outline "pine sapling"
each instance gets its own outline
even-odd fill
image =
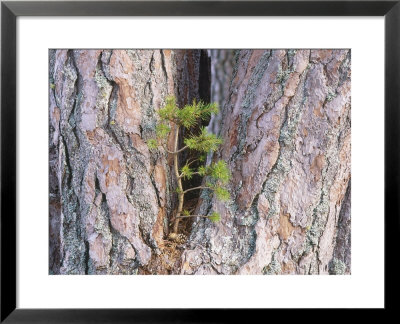
[[[150,149],[154,150],[161,146],[170,154],[173,155],[174,176],[177,183],[178,206],[176,213],[173,217],[173,233],[177,234],[180,219],[191,217],[200,217],[207,218],[213,222],[220,221],[220,214],[214,211],[209,215],[193,215],[188,210],[183,210],[185,194],[191,191],[204,189],[214,191],[218,200],[227,200],[231,197],[226,187],[230,177],[230,172],[225,161],[221,160],[212,163],[208,166],[204,165],[206,153],[216,151],[222,143],[222,139],[213,134],[208,132],[203,126],[197,135],[192,134],[184,139],[184,146],[179,148],[179,139],[180,129],[185,128],[189,134],[201,121],[210,118],[211,114],[218,112],[218,107],[216,103],[207,104],[200,102],[193,101],[192,105],[186,105],[182,108],[177,107],[175,97],[167,97],[165,106],[157,111],[161,121],[157,124],[156,131],[157,139],[150,139],[147,143]],[[207,181],[203,185],[183,190],[182,179],[190,179],[194,176],[207,177]],[[190,150],[198,153],[195,158],[189,159],[181,168],[179,165],[179,155],[186,150]],[[167,139],[172,131],[174,140],[172,149],[168,148]],[[201,164],[197,168],[193,167],[196,162]]]

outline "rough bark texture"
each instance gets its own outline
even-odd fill
[[[350,179],[350,51],[342,50],[243,50],[236,53],[236,63],[230,88],[229,98],[222,112],[221,134],[225,143],[216,156],[227,161],[233,174],[230,184],[232,199],[230,203],[219,203],[209,192],[203,192],[196,214],[208,214],[212,208],[222,214],[222,221],[214,225],[208,220],[200,219],[194,225],[188,245],[182,256],[181,274],[302,274],[349,273],[349,220],[350,189],[346,195]]]
[[[231,80],[233,70],[233,66],[234,50],[226,49],[213,49],[209,51],[211,62],[211,101],[216,103],[222,108],[225,104],[226,101],[229,94],[229,87]],[[214,114],[213,115],[208,126],[208,130],[214,134],[218,134],[219,132],[222,119],[222,114]]]
[[[228,95],[222,108],[218,132],[225,142],[212,158],[226,160],[233,175],[229,185],[232,200],[226,203],[218,202],[208,190],[190,198],[197,206],[195,214],[207,215],[214,209],[223,216],[218,224],[202,217],[182,223],[191,230],[187,242],[179,245],[166,240],[170,218],[177,206],[172,158],[161,147],[152,154],[145,142],[155,136],[156,112],[164,103],[167,95],[175,95],[180,106],[197,99],[210,100],[210,67],[207,52],[203,50],[50,50],[49,57],[50,100],[49,105],[50,242],[49,271],[55,274],[134,274],[139,273],[168,274],[349,274],[351,269],[350,254],[350,131],[351,127],[350,50],[247,50],[235,51],[232,75],[229,82]]]
[[[50,68],[50,234],[50,273],[69,274],[133,274],[150,264],[152,259],[161,254],[168,225],[168,217],[172,212],[176,203],[171,193],[176,189],[171,180],[168,157],[162,148],[152,155],[144,141],[155,136],[156,110],[163,105],[167,95],[175,95],[180,105],[191,102],[195,98],[200,99],[200,83],[209,76],[208,66],[204,67],[204,51],[198,50],[102,50],[53,50],[49,52]]]

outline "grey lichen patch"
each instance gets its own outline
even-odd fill
[[[56,59],[56,50],[52,49],[49,49],[49,82],[50,84],[54,84],[54,71]]]
[[[281,264],[276,259],[276,253],[273,253],[272,258],[270,263],[264,267],[262,271],[263,275],[277,275],[281,273]]]
[[[211,244],[210,253],[219,256],[222,267],[222,273],[228,274],[232,274],[237,270],[238,266],[238,262],[242,257],[241,253],[235,249],[235,242],[232,236],[224,236],[216,240],[211,240]]]
[[[301,117],[304,110],[304,104],[294,101],[292,106],[290,108],[287,113],[287,117],[286,122],[284,126],[281,130],[279,139],[284,145],[289,146],[293,146],[294,136],[296,134],[298,125]],[[285,164],[282,163],[282,167],[287,167],[287,163]]]
[[[113,231],[112,249],[110,255],[110,266],[109,273],[112,274],[135,275],[137,274],[139,263],[136,259],[136,253],[133,247],[130,243],[129,240],[115,231]]]
[[[326,139],[325,148],[326,164],[322,171],[320,183],[320,196],[319,200],[313,209],[311,217],[311,223],[308,221],[310,225],[306,229],[306,239],[301,249],[294,255],[294,259],[301,260],[306,263],[309,262],[308,266],[310,274],[315,274],[320,272],[326,265],[321,263],[319,251],[321,238],[325,231],[329,215],[336,212],[330,210],[331,199],[330,197],[333,183],[338,171],[341,167],[341,163],[338,157],[339,153],[337,149],[340,127],[332,127],[324,132],[324,138]],[[303,257],[311,254],[314,256],[305,258]]]
[[[252,104],[255,98],[257,90],[269,64],[271,55],[271,51],[267,50],[264,53],[257,63],[252,74],[248,83],[247,90],[244,98],[241,104],[240,126],[239,127],[238,134],[247,134],[247,123],[252,113]],[[239,146],[237,152],[241,153],[243,150],[245,142],[245,138],[239,136]]]
[[[61,232],[63,252],[62,264],[60,270],[60,274],[85,274],[86,264],[86,257],[87,251],[84,242],[84,234],[81,230],[80,225],[79,204],[76,196],[72,188],[68,188],[68,184],[64,182],[63,187],[63,192],[61,198],[63,212],[62,215]]]
[[[109,106],[109,102],[113,87],[109,81],[108,81],[100,67],[100,63],[96,68],[95,75],[95,81],[98,87],[98,94],[96,100],[96,106],[99,113],[97,115],[97,127],[106,127],[106,125],[109,121],[108,120],[109,113],[108,110]]]
[[[289,66],[292,66],[293,64],[293,59],[297,52],[297,50],[295,49],[289,49],[287,50],[288,62]]]
[[[240,215],[236,215],[238,224],[242,225],[243,226],[253,226],[257,223],[259,216],[258,218],[257,201],[259,200],[255,199],[252,207],[250,210],[246,211]]]
[[[313,214],[313,220],[314,220],[310,229],[307,233],[307,238],[309,242],[312,246],[317,246],[320,238],[324,230],[326,222],[326,218],[329,211],[329,199],[328,194],[322,193],[321,197],[320,202],[315,208]]]
[[[151,180],[149,176],[144,174],[136,174],[135,179],[130,179],[130,184],[128,187],[127,197],[131,204],[134,206],[138,213],[140,221],[140,228],[145,237],[142,238],[148,243],[156,246],[154,241],[152,235],[153,226],[157,219],[158,209],[158,204],[157,197],[155,193],[156,189],[152,186]]]
[[[326,98],[327,101],[330,102],[335,98],[337,97],[337,95],[335,91],[336,90],[331,89],[333,88],[328,88],[328,92]]]
[[[74,128],[70,125],[68,125],[71,115],[75,107],[76,85],[78,77],[78,74],[74,65],[73,60],[71,55],[68,55],[67,61],[60,73],[60,78],[62,75],[62,79],[58,79],[58,74],[57,74],[55,82],[62,84],[62,98],[58,96],[61,95],[55,91],[55,95],[56,101],[59,106],[61,110],[61,115],[60,124],[61,132],[64,136],[68,136],[68,133]]]
[[[103,194],[101,205],[97,209],[97,213],[94,226],[94,231],[95,235],[100,236],[102,243],[102,247],[105,253],[103,259],[106,259],[106,262],[100,263],[96,260],[98,262],[93,262],[93,269],[95,274],[105,274],[109,271],[110,257],[110,252],[112,244],[112,238],[110,222],[110,218],[108,206]],[[89,242],[92,239],[89,237]]]
[[[111,128],[114,128],[111,126],[115,124],[115,122],[116,113],[118,102],[118,87],[115,85],[114,85],[110,95],[108,111],[108,121]]]
[[[241,51],[239,50],[234,50],[233,53],[233,64],[232,79],[234,79],[237,75],[238,70],[238,66],[240,54]]]
[[[247,111],[251,108],[251,104],[254,100],[256,95],[256,91],[267,69],[271,55],[271,51],[266,51],[259,60],[252,73],[246,93],[242,103],[242,108]],[[244,123],[242,119],[242,125]]]
[[[290,74],[294,72],[294,68],[281,69],[283,68],[280,65],[279,68],[276,78],[276,82],[281,84],[284,85],[288,79],[290,75]]]
[[[142,138],[147,139],[155,136],[154,131],[158,116],[157,116],[156,111],[165,104],[165,99],[168,94],[167,77],[166,73],[154,68],[155,65],[162,66],[164,67],[165,63],[164,54],[160,51],[154,51],[128,50],[127,52],[134,65],[135,73],[135,82],[134,84],[137,98],[140,102],[142,117],[141,123],[142,131]],[[156,79],[157,86],[153,85]]]
[[[320,248],[319,244],[326,227],[326,225],[330,211],[330,193],[332,182],[340,164],[336,156],[337,152],[334,148],[335,144],[333,142],[327,151],[327,158],[328,162],[322,172],[321,189],[320,199],[315,206],[312,212],[310,225],[305,228],[306,232],[306,238],[301,248],[293,254],[293,260],[296,262],[302,263],[307,270],[307,274],[318,274],[320,270],[319,265],[320,261],[318,252]]]
[[[146,140],[155,137],[155,128],[157,120],[157,116],[156,112],[159,107],[155,107],[154,97],[155,95],[153,91],[152,82],[155,77],[155,73],[160,72],[151,68],[154,63],[154,58],[153,60],[154,53],[150,55],[147,51],[136,51],[128,50],[127,52],[134,65],[135,71],[135,81],[134,85],[137,96],[135,97],[140,101],[140,105],[142,114],[141,127],[141,137]],[[157,91],[160,91],[160,97],[165,98],[167,94],[166,89],[166,80],[162,78],[158,78],[158,84]],[[165,104],[162,100],[159,104]]]
[[[294,96],[286,109],[286,120],[281,129],[279,138],[280,146],[279,156],[276,163],[273,167],[266,180],[264,183],[262,192],[268,200],[270,208],[269,209],[267,218],[275,217],[279,214],[280,206],[278,199],[276,197],[280,187],[291,169],[291,161],[293,149],[295,144],[294,139],[302,114],[304,111],[304,105],[307,103],[303,101],[302,95],[308,70],[307,68],[303,73],[300,80],[299,87],[300,90]]]
[[[334,258],[333,258],[329,264],[329,274],[334,275],[344,275],[346,272],[346,266],[344,262],[338,259]]]
[[[103,71],[102,71],[100,63],[96,66],[96,67],[94,79],[97,85],[100,90],[104,90],[106,88],[110,87],[109,82],[105,76]]]
[[[333,256],[335,258],[341,260],[345,263],[346,267],[346,274],[351,274],[351,180],[350,180],[347,188],[345,197],[340,211],[338,223],[338,231],[336,237],[336,243]]]
[[[223,228],[217,229],[219,225],[203,219],[199,220],[193,224],[193,231],[189,240],[190,249],[194,249],[190,253],[191,266],[194,271],[205,263],[210,263],[215,271],[222,274],[234,274],[239,269],[240,265],[246,262],[251,256],[255,247],[255,241],[256,239],[254,230],[249,226],[241,226],[238,228],[232,225],[234,212],[230,209],[235,209],[234,202],[229,202],[224,205],[229,216],[227,222]],[[203,202],[199,207],[199,212],[206,215],[212,212],[210,208],[213,200],[210,197],[207,203]],[[218,236],[214,235],[216,231],[220,232]],[[206,250],[198,248],[202,245]],[[204,253],[207,255],[206,261],[204,258]],[[199,258],[199,252],[203,257]],[[201,264],[199,260],[203,260]]]
[[[79,153],[80,144],[74,130],[75,124],[73,119],[71,119],[75,106],[76,84],[78,76],[71,54],[66,54],[66,60],[64,66],[58,66],[55,72],[55,82],[61,84],[63,89],[62,98],[55,95],[61,110],[60,123],[61,140],[59,142],[60,169],[59,170],[61,181],[61,209],[62,207],[60,235],[63,252],[60,271],[61,274],[85,274],[86,268],[87,249],[84,243],[84,233],[81,228],[82,225],[80,204],[78,199],[80,183],[81,162],[82,158]]]
[[[249,233],[246,238],[248,243],[246,245],[246,250],[244,251],[248,251],[244,254],[244,258],[241,259],[241,264],[244,264],[251,258],[255,251],[256,247],[257,238],[257,234],[255,230],[254,231],[254,227],[249,227],[250,230]]]
[[[110,74],[110,61],[113,50],[103,50],[101,56],[101,68],[106,78],[110,81],[112,81],[112,78]]]
[[[351,50],[348,50],[348,51],[345,58],[341,63],[340,67],[339,68],[339,79],[338,86],[342,85],[345,81],[351,78]]]

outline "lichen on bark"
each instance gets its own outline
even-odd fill
[[[205,50],[49,50],[49,57],[49,238],[49,273],[54,274],[345,274],[351,274],[350,192],[351,164],[351,50],[235,50],[230,58],[232,68],[220,115],[214,118],[210,129],[215,129],[225,142],[220,149],[210,156],[209,161],[226,160],[233,176],[228,185],[231,197],[229,202],[218,201],[208,190],[191,197],[197,215],[208,215],[213,209],[222,215],[220,223],[213,223],[207,218],[198,218],[185,224],[190,236],[185,244],[172,245],[167,239],[170,219],[178,205],[174,193],[177,185],[173,175],[173,160],[163,148],[151,152],[145,142],[155,137],[155,126],[159,120],[157,110],[164,105],[168,95],[175,96],[180,107],[199,99],[209,102],[214,101],[210,94],[210,60]],[[173,133],[168,139],[169,147],[173,147]],[[180,146],[185,135],[183,131],[178,140]],[[178,162],[182,165],[187,157],[186,153]]]

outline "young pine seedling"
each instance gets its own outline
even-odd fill
[[[213,103],[209,104],[194,101],[192,105],[186,105],[182,108],[177,107],[174,96],[166,98],[166,105],[158,111],[160,121],[156,128],[157,139],[150,139],[147,143],[150,149],[155,150],[159,145],[163,146],[166,151],[173,156],[174,170],[174,175],[177,183],[178,207],[176,213],[173,218],[173,233],[177,234],[180,219],[190,217],[202,217],[210,219],[213,223],[220,220],[220,214],[214,211],[209,215],[192,215],[188,210],[183,210],[185,194],[191,191],[204,189],[214,191],[218,200],[227,200],[231,197],[226,187],[230,177],[230,172],[225,161],[221,160],[212,163],[208,166],[204,165],[205,157],[207,153],[216,151],[220,144],[222,144],[222,139],[213,134],[209,133],[203,126],[198,135],[190,135],[184,139],[184,147],[178,147],[180,129],[185,128],[189,132],[198,125],[201,120],[207,120],[212,114],[218,112],[217,104]],[[182,179],[190,179],[195,175],[208,178],[206,183],[200,186],[189,188],[184,190],[182,184]],[[181,167],[179,165],[179,155],[186,150],[198,152],[197,157],[189,160]],[[174,138],[172,151],[167,146],[167,139],[172,131]],[[192,167],[197,161],[203,164],[196,168]]]

